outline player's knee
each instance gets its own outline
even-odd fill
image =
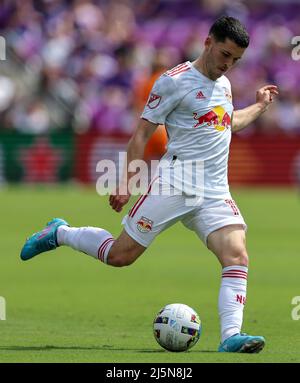
[[[230,262],[235,265],[246,266],[248,266],[248,254],[246,249],[245,246],[241,245],[242,246],[237,246],[233,247],[228,255],[229,261]]]
[[[131,265],[135,260],[136,259],[132,256],[131,252],[125,251],[127,252],[113,252],[113,251],[109,253],[108,258],[108,264],[112,266],[119,267],[123,267]]]

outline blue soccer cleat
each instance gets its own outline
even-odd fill
[[[56,238],[57,228],[62,225],[70,226],[65,220],[59,218],[55,218],[47,223],[46,228],[34,234],[26,240],[26,242],[21,251],[20,258],[25,261],[30,259],[39,254],[54,249],[58,246]]]
[[[221,352],[227,352],[248,353],[257,353],[261,351],[265,345],[265,341],[264,337],[260,336],[254,336],[248,335],[244,333],[239,333],[241,334],[236,334],[232,336],[227,339],[219,346],[218,351]]]

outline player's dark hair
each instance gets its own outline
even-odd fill
[[[213,35],[217,42],[224,42],[228,38],[236,43],[239,47],[243,48],[247,48],[249,44],[249,39],[250,41],[249,35],[245,28],[238,19],[228,16],[222,16],[214,22],[209,31],[209,35]]]

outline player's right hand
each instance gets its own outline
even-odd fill
[[[114,210],[117,212],[121,212],[123,208],[128,202],[130,198],[130,194],[119,194],[119,193],[118,189],[115,193],[110,195],[109,199],[109,203],[113,210]]]

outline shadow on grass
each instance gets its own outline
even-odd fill
[[[124,348],[120,348],[116,347],[103,345],[104,346],[85,346],[87,347],[79,346],[64,346],[46,345],[44,346],[0,346],[0,351],[35,351],[70,350],[75,350],[81,351],[81,350],[85,351],[89,350],[100,351],[124,351],[128,352],[149,353],[163,353],[167,352],[166,350],[146,349]],[[217,353],[217,351],[207,350],[193,350],[192,353]],[[187,351],[190,352],[192,351]]]

